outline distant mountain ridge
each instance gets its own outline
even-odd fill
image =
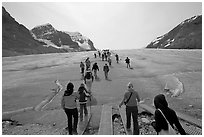
[[[36,40],[43,41],[45,44],[46,42],[48,46],[51,46],[60,49],[65,49],[73,51],[77,51],[92,50],[96,50],[93,44],[90,39],[86,38],[79,33],[78,32],[76,36],[74,32],[69,32],[59,31],[54,28],[51,24],[48,23],[46,24],[34,27],[31,31],[30,31],[33,36]],[[77,35],[77,39],[76,37]]]
[[[173,29],[164,35],[158,37],[149,44],[148,44],[146,48],[152,48],[171,49],[202,49],[202,15],[198,15],[200,16],[195,16],[182,22]]]
[[[87,48],[80,47],[78,43],[77,42],[72,40],[71,38],[67,33],[54,29],[51,24],[49,24],[41,25],[41,30],[40,28],[39,30],[40,26],[38,26],[32,29],[32,31],[28,30],[24,25],[20,24],[8,13],[4,7],[2,7],[2,56],[4,57],[15,56],[24,55],[35,54],[56,53],[66,52],[90,50],[96,50],[91,39],[89,42],[90,46],[91,47]]]

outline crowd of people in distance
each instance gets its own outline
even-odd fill
[[[72,82],[68,83],[61,100],[61,105],[65,112],[67,116],[68,122],[68,130],[70,135],[77,134],[78,116],[78,112],[76,100],[79,100],[80,107],[79,108],[79,118],[82,122],[84,117],[88,115],[87,104],[88,98],[91,103],[92,89],[91,91],[93,81],[99,79],[98,75],[99,67],[96,61],[92,65],[89,57],[87,57],[85,61],[81,61],[80,66],[81,80],[83,80],[77,91],[74,91],[74,86]],[[170,127],[176,128],[178,132],[182,135],[186,134],[185,130],[182,127],[174,110],[168,107],[168,104],[166,100],[165,95],[159,94],[154,97],[154,105],[156,109],[154,115],[155,121],[151,123],[158,135],[159,134],[170,134]],[[139,96],[139,92],[135,90],[133,85],[130,81],[127,85],[127,89],[121,102],[119,105],[119,109],[122,105],[126,105],[126,126],[127,130],[131,130],[131,116],[133,121],[133,135],[139,135],[138,114],[138,103],[144,103],[145,100],[141,101]],[[98,56],[102,61],[106,61],[109,63],[105,63],[103,67],[104,77],[107,81],[109,79],[108,74],[109,73],[112,61],[111,58],[111,52],[108,50],[98,51]],[[130,65],[130,60],[128,57],[124,60],[127,65],[127,68],[131,68]],[[119,55],[115,54],[116,63],[119,63]],[[94,52],[94,58],[97,58],[97,54]],[[72,123],[72,118],[74,120]]]

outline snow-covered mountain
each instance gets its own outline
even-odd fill
[[[22,55],[36,54],[55,53],[79,51],[96,50],[93,45],[93,43],[90,39],[86,38],[83,35],[83,40],[87,42],[79,42],[78,40],[74,41],[70,36],[70,35],[64,32],[56,30],[51,24],[46,24],[34,27],[31,31],[26,28],[23,24],[19,24],[6,10],[3,6],[2,9],[2,56],[4,57]]]
[[[94,46],[89,43],[90,39],[87,38],[83,36],[79,33],[71,32],[65,32],[56,30],[51,24],[48,23],[46,24],[34,27],[30,32],[36,40],[46,43],[47,44],[43,46],[49,47],[50,46],[55,48],[62,49],[70,51],[76,51],[91,50],[95,50]]]
[[[24,25],[20,24],[8,13],[4,7],[2,7],[2,55],[3,57],[12,56],[22,55],[37,54],[52,53],[61,52],[65,52],[64,50],[60,50],[52,47],[44,47],[45,43],[43,42],[38,41],[33,38],[29,31]]]
[[[202,15],[198,15],[200,16],[195,16],[182,22],[177,26],[173,29],[167,33],[163,35],[158,37],[149,44],[146,48],[153,48],[172,49],[202,49]]]
[[[72,41],[77,42],[80,47],[87,50],[96,50],[94,46],[93,47],[93,42],[88,38],[87,37],[82,35],[81,33],[77,32],[70,32],[66,31],[65,33],[66,33],[71,36]]]

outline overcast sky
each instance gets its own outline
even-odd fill
[[[152,3],[148,2],[141,3],[137,2],[119,2],[115,3],[105,2],[95,2],[97,3],[89,2],[80,2],[75,3],[71,2],[66,3],[58,2],[54,3],[48,2],[41,3],[41,2],[30,3],[22,2],[8,2],[10,3],[3,2],[2,4],[15,20],[29,29],[31,29],[36,26],[48,23],[52,24],[52,26],[58,30],[62,31],[79,32],[92,40],[96,48],[101,49],[107,48],[112,49],[136,49],[144,47],[157,37],[166,33],[175,27],[183,21],[196,15],[202,15],[202,2],[179,2],[167,2],[163,3],[155,2]]]

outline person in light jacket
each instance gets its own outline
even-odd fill
[[[124,97],[122,101],[119,105],[120,108],[124,103],[125,101],[126,103],[126,117],[127,121],[126,126],[127,130],[130,130],[131,124],[131,116],[132,114],[133,122],[133,135],[139,135],[138,118],[138,102],[140,102],[140,98],[138,94],[138,92],[133,89],[133,85],[130,81],[127,86],[127,90],[124,95]]]
[[[65,112],[67,116],[68,122],[68,130],[70,135],[75,134],[77,134],[78,116],[78,113],[76,100],[79,99],[79,93],[74,91],[74,87],[73,83],[69,82],[67,85],[67,89],[64,91],[64,95],[62,96],[61,105]],[[74,123],[72,128],[72,126],[72,118],[74,118]]]

